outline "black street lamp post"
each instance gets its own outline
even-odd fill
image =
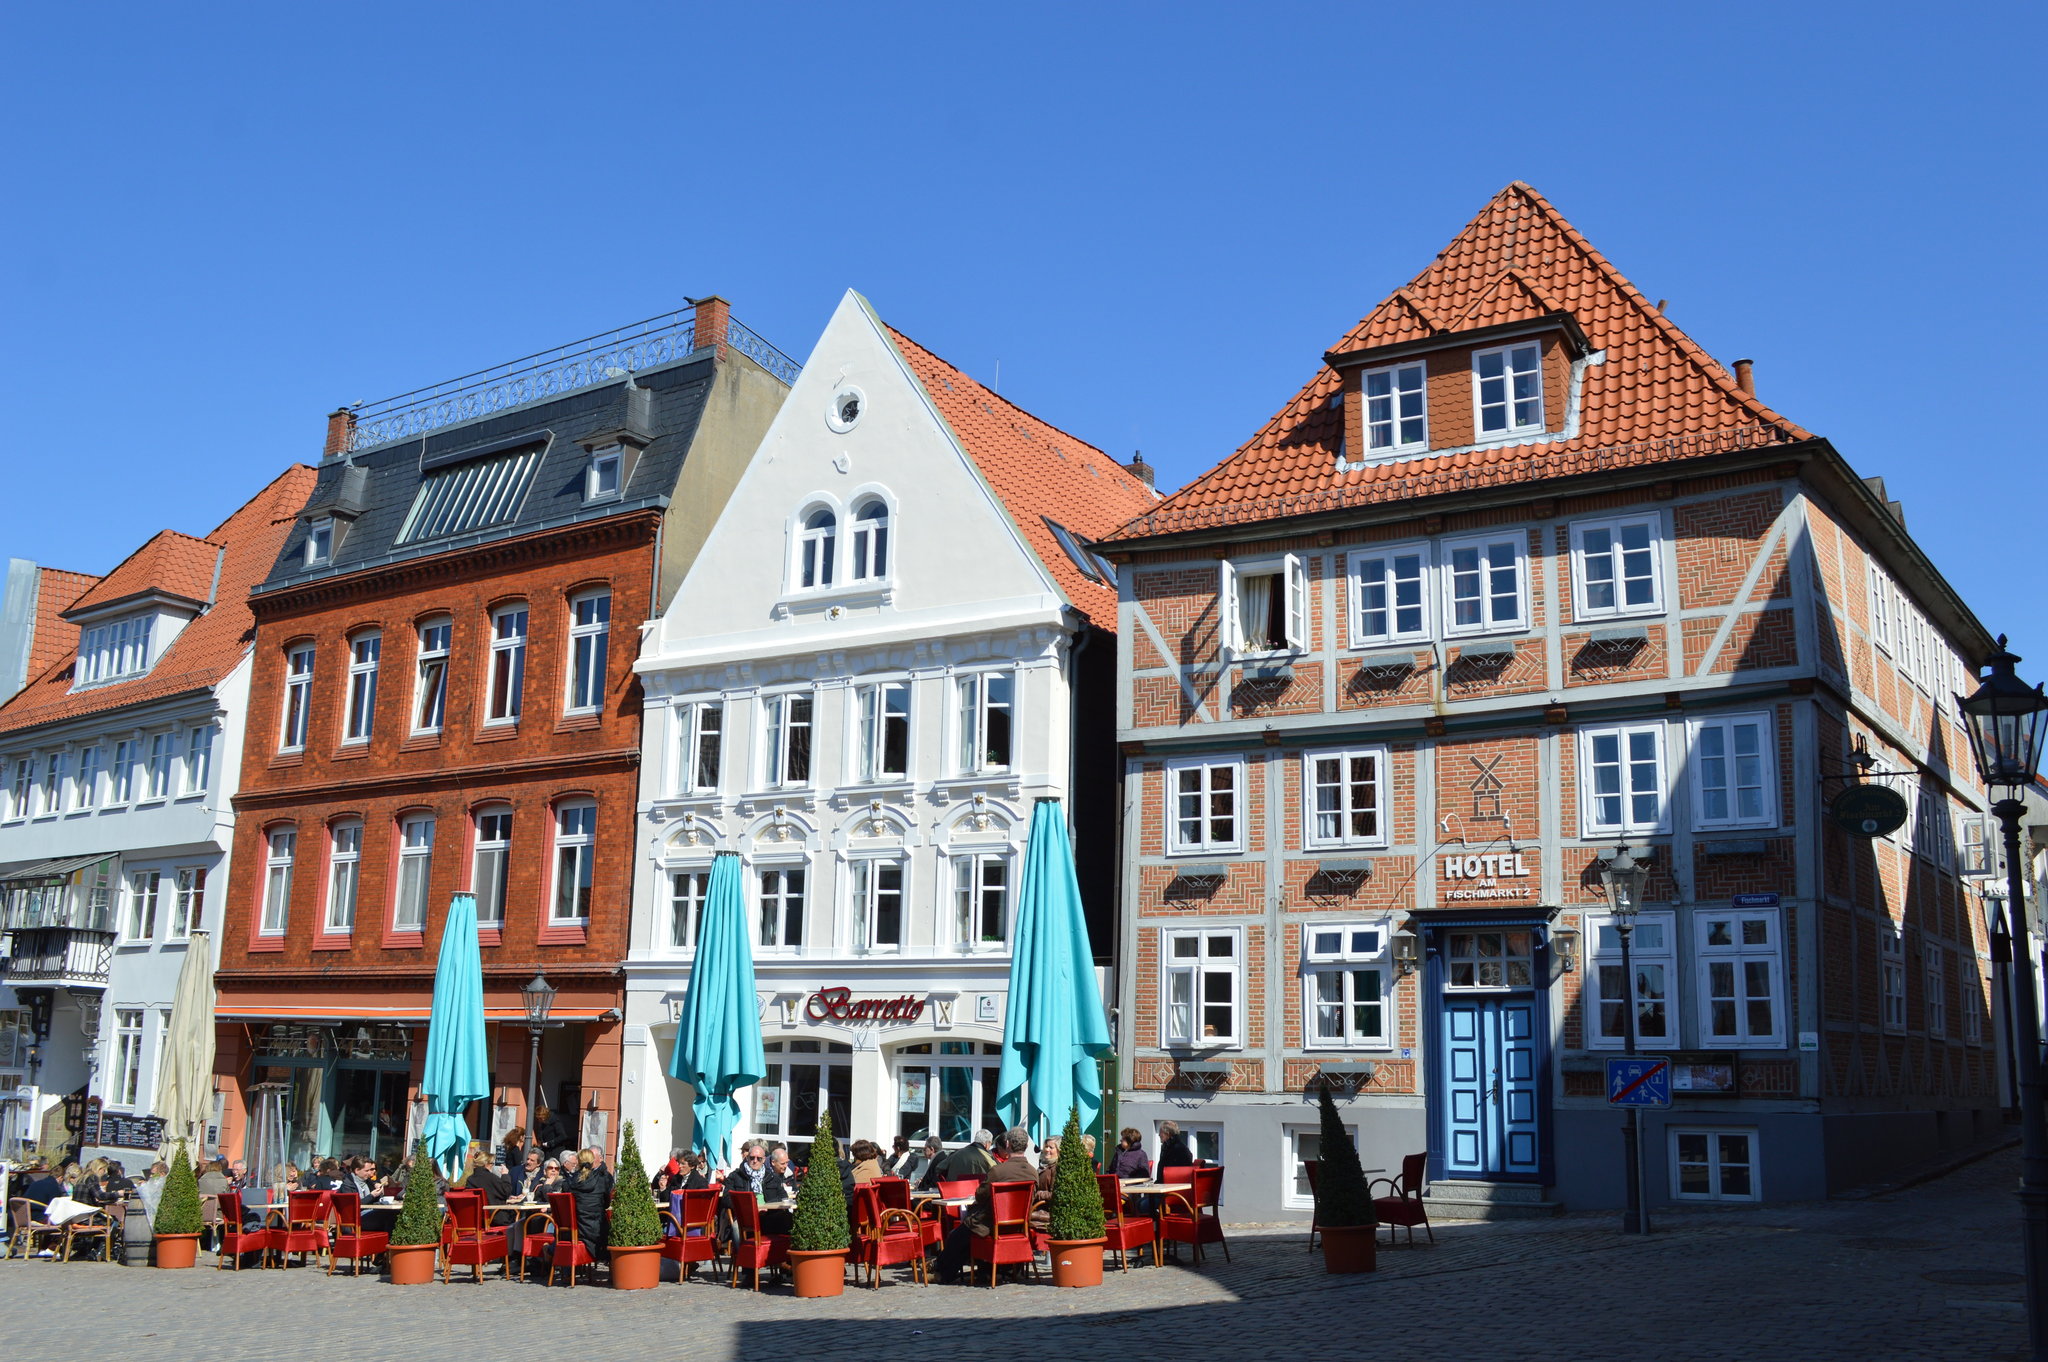
[[[1990,807],[2002,826],[2007,879],[2007,906],[2014,940],[2010,948],[2011,1026],[2008,1032],[2016,1058],[2024,1167],[2018,1197],[2022,1210],[2030,1357],[2039,1362],[2048,1362],[2048,1109],[2044,1109],[2041,1044],[2034,969],[2025,904],[2019,828],[2025,809],[2024,794],[2039,770],[2044,735],[2048,735],[2048,694],[2039,686],[2030,688],[2015,675],[2017,656],[2008,651],[2003,634],[1988,662],[1989,673],[1970,697],[1957,697],[1980,774],[1991,791],[2006,790]]]
[[[561,1023],[550,1023],[548,1017],[556,991],[545,979],[543,969],[521,990],[531,1039],[528,1092],[527,1120],[529,1147],[539,1147],[539,1137],[536,1118],[540,1063],[541,1032]]]
[[[1635,918],[1639,912],[1649,867],[1624,846],[1602,864],[1601,875],[1620,946],[1623,987],[1624,1054],[1633,1058],[1636,1052],[1637,1033],[1631,949]],[[1624,1115],[1626,1198],[1624,1232],[1647,1234],[1650,1229],[1642,1191],[1640,1127],[1637,1107],[1629,1106]]]

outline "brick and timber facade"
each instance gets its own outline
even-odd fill
[[[1633,939],[1639,1048],[1674,1061],[1676,1104],[1646,1118],[1644,1161],[1649,1200],[1814,1198],[1988,1136],[1999,1119],[2000,1085],[1981,882],[1983,797],[1954,708],[1991,640],[1905,531],[1903,517],[1828,444],[1757,401],[1745,363],[1728,370],[1683,335],[1532,189],[1515,184],[1324,357],[1315,377],[1251,442],[1103,546],[1121,563],[1121,736],[1127,771],[1121,996],[1125,1120],[1149,1131],[1169,1118],[1227,1166],[1232,1219],[1309,1215],[1305,1161],[1316,1157],[1315,1085],[1333,1082],[1369,1169],[1426,1151],[1431,1195],[1465,1206],[1616,1206],[1624,1195],[1619,1116],[1606,1104],[1603,1061],[1623,1051],[1624,977],[1600,871],[1625,846],[1651,870]],[[1859,750],[1873,759],[1864,782],[1905,796],[1904,826],[1870,837],[1829,819]]]

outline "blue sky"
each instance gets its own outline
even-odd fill
[[[1528,179],[1713,355],[1754,357],[1760,395],[1887,482],[1918,538],[1979,613],[2048,675],[2048,623],[2037,623],[2031,559],[2043,490],[2041,82],[2043,7],[1988,4],[1930,23],[1928,10],[1878,5],[1226,5],[476,7],[360,6],[13,6],[3,24],[9,68],[0,88],[10,209],[1,219],[0,428],[9,451],[0,553],[101,572],[162,526],[203,533],[290,460],[315,458],[328,409],[413,388],[721,293],[751,327],[801,359],[845,287],[859,288],[894,325],[1033,410],[1124,458],[1141,446],[1170,485],[1192,478],[1246,438],[1312,371],[1322,349],[1429,258],[1504,183]]]

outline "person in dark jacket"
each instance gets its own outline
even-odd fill
[[[757,1141],[750,1141],[743,1147],[741,1162],[725,1180],[726,1189],[736,1192],[754,1192],[762,1206],[789,1200],[789,1189],[780,1173],[768,1166],[766,1146]],[[788,1234],[792,1216],[787,1208],[778,1208],[763,1209],[760,1214],[761,1232],[767,1235]]]
[[[544,1151],[562,1152],[569,1143],[571,1138],[567,1122],[544,1105],[536,1108],[535,1117],[534,1138]]]
[[[596,1257],[605,1258],[605,1210],[609,1203],[613,1187],[613,1178],[601,1165],[595,1150],[585,1150],[581,1156],[575,1150],[565,1150],[561,1156],[563,1189],[574,1197],[578,1237]]]
[[[37,1223],[47,1223],[47,1207],[50,1202],[65,1194],[64,1186],[47,1164],[34,1169],[20,1192],[32,1202],[31,1215]]]
[[[708,1161],[704,1155],[686,1151],[679,1157],[684,1170],[680,1178],[674,1185],[673,1189],[682,1191],[705,1190],[713,1186],[709,1173]]]
[[[1032,1145],[1028,1131],[1018,1126],[1004,1136],[1006,1158],[987,1171],[977,1192],[975,1202],[963,1213],[960,1224],[948,1235],[936,1265],[941,1282],[957,1282],[961,1271],[971,1257],[971,1239],[975,1236],[986,1237],[993,1232],[992,1184],[1004,1182],[1023,1182],[1037,1185],[1038,1171],[1025,1155]]]
[[[1191,1149],[1182,1137],[1177,1122],[1167,1121],[1159,1125],[1160,1146],[1156,1166],[1162,1171],[1168,1168],[1193,1167],[1196,1161]]]
[[[494,1169],[490,1150],[479,1145],[471,1152],[471,1165],[466,1182],[467,1187],[483,1192],[487,1205],[501,1205],[517,1201],[520,1195],[512,1180]],[[521,1221],[516,1211],[499,1210],[488,1218],[489,1225],[507,1228],[508,1244],[513,1252],[518,1252],[521,1241]]]
[[[983,1179],[997,1161],[991,1150],[995,1138],[985,1129],[976,1129],[971,1142],[945,1157],[938,1181],[962,1181]]]

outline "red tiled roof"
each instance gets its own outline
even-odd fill
[[[51,666],[75,653],[79,629],[61,616],[100,579],[89,574],[44,568],[39,570],[34,631],[24,680],[38,677]]]
[[[900,353],[1069,601],[1100,627],[1113,630],[1116,623],[1116,587],[1086,577],[1044,523],[1047,517],[1091,541],[1106,536],[1156,502],[1156,493],[1107,454],[1023,410],[936,356],[894,328],[888,330]]]
[[[1584,370],[1580,426],[1574,438],[1414,458],[1343,472],[1337,467],[1344,412],[1328,405],[1342,379],[1327,363],[1252,439],[1206,474],[1163,500],[1148,518],[1126,529],[1132,537],[1226,519],[1248,519],[1567,474],[1585,468],[1649,463],[1742,444],[1805,440],[1809,434],[1739,389],[1733,375],[1668,320],[1533,188],[1517,181],[1500,192],[1419,275],[1393,293],[1331,349],[1334,354],[1439,338],[1453,345],[1461,332],[1568,311],[1605,361]],[[1678,437],[1694,437],[1682,447],[1660,444]],[[1246,514],[1225,514],[1235,504]]]
[[[299,511],[312,492],[316,476],[313,468],[294,464],[230,516],[203,541],[180,535],[159,534],[88,593],[102,600],[117,600],[157,585],[174,594],[214,602],[178,635],[146,676],[72,693],[76,646],[75,627],[66,651],[32,676],[26,688],[0,707],[0,733],[87,715],[218,684],[245,654],[253,635],[253,616],[247,601],[251,589],[268,574]],[[169,579],[159,584],[130,569],[146,556],[163,566]],[[200,556],[194,545],[205,550],[205,579],[194,589]],[[213,559],[220,564],[216,591]]]
[[[154,591],[201,603],[212,602],[215,575],[223,547],[216,541],[198,539],[166,528],[144,544],[72,605],[72,612],[82,612]]]

